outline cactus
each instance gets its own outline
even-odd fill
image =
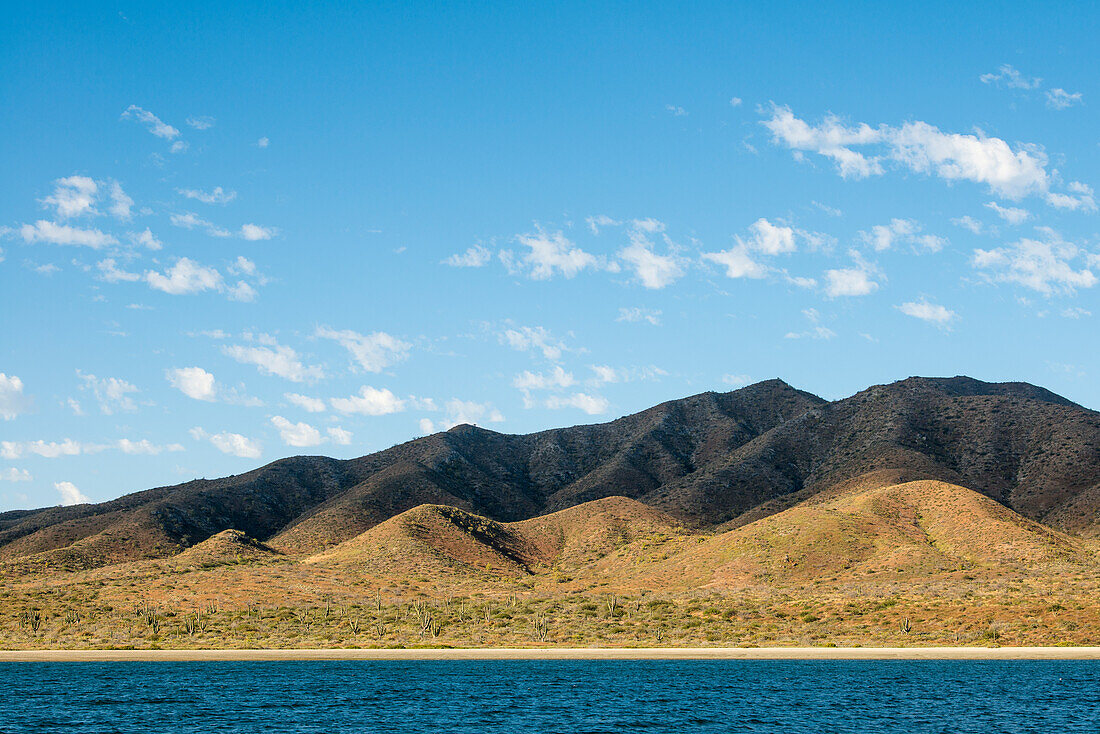
[[[911,633],[912,629],[912,624],[907,616],[901,624],[901,629],[903,633],[907,635]]]

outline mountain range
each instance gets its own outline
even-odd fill
[[[610,422],[511,436],[466,424],[351,460],[302,455],[279,460],[244,474],[151,489],[102,503],[0,513],[0,563],[42,562],[54,567],[84,569],[146,559],[195,556],[216,545],[238,554],[279,554],[323,564],[362,556],[362,547],[387,548],[395,562],[419,553],[467,566],[520,574],[561,561],[612,563],[613,550],[659,531],[707,537],[693,553],[711,573],[795,572],[814,547],[844,548],[842,567],[877,562],[900,547],[934,547],[938,557],[915,555],[933,567],[1006,541],[1001,555],[1023,561],[1071,557],[1100,533],[1100,415],[1042,388],[1024,383],[989,383],[966,377],[915,378],[874,386],[845,399],[830,402],[775,379],[724,393],[708,392],[665,403]],[[799,544],[776,525],[791,521]],[[1029,543],[1011,541],[1023,533]]]

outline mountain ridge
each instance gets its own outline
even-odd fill
[[[695,528],[733,528],[775,514],[835,485],[875,471],[893,472],[897,480],[937,480],[970,487],[1029,518],[1063,531],[1091,537],[1100,527],[1100,414],[1029,383],[991,383],[960,376],[948,378],[915,377],[867,389],[831,403],[775,378],[726,393],[710,391],[663,403],[609,422],[512,435],[464,425],[347,461],[317,456],[289,456],[240,475],[143,490],[100,504],[0,513],[0,561],[73,548],[72,564],[96,566],[122,559],[169,556],[227,530],[237,530],[284,553],[316,553],[341,543],[421,504],[445,505],[507,523],[522,521],[615,495],[635,500]]]

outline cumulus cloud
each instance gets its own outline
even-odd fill
[[[776,224],[765,218],[760,218],[748,227],[749,233],[747,237],[735,236],[735,246],[722,251],[702,253],[703,259],[725,267],[727,277],[735,279],[742,278],[759,279],[765,277],[771,270],[768,266],[756,258],[756,255],[771,257],[795,252],[798,248],[798,242],[803,241],[816,250],[823,242],[824,236],[798,230],[783,224]],[[797,285],[802,285],[798,279],[791,279]]]
[[[126,438],[118,440],[115,446],[124,453],[130,455],[158,455],[164,451],[172,452],[185,451],[184,447],[177,443],[169,444],[164,446],[155,444],[146,439],[135,441]]]
[[[97,262],[96,266],[99,271],[99,278],[104,281],[109,283],[128,282],[134,282],[142,280],[141,274],[124,270],[118,267],[117,261],[113,258],[108,258],[101,261]]]
[[[489,403],[480,403],[473,401],[465,401],[455,398],[445,402],[445,413],[446,417],[442,424],[446,430],[462,424],[480,425],[484,423],[499,423],[504,421],[504,416]]]
[[[597,415],[606,413],[610,406],[609,401],[601,396],[578,392],[567,396],[559,395],[549,395],[543,403],[546,408],[553,409],[574,408],[582,411],[590,415]]]
[[[972,259],[972,265],[987,274],[992,280],[1019,284],[1048,296],[1059,293],[1071,294],[1080,288],[1090,288],[1096,284],[1097,277],[1090,268],[1100,266],[1100,258],[1063,239],[1060,234],[1050,228],[1040,227],[1038,231],[1042,239],[1023,238],[1008,246],[989,250],[975,249]]]
[[[479,268],[488,264],[492,257],[491,251],[486,247],[478,245],[469,248],[463,253],[454,254],[442,261],[445,264],[454,267],[462,267]]]
[[[238,194],[234,191],[225,191],[220,185],[209,192],[197,189],[188,189],[176,188],[177,192],[187,198],[192,199],[208,204],[212,204],[225,205],[234,200]]]
[[[321,399],[295,393],[285,393],[284,396],[290,403],[310,413],[315,413],[324,412],[326,408],[324,401]]]
[[[612,384],[654,380],[667,375],[666,371],[660,368],[652,366],[617,368],[607,365],[589,365],[594,376],[585,382],[590,386],[597,386],[605,384]]]
[[[122,114],[122,119],[132,119],[142,124],[154,135],[161,138],[169,140],[173,140],[180,135],[179,130],[174,127],[163,122],[154,114],[136,105],[130,105]]]
[[[1063,110],[1071,106],[1082,103],[1083,99],[1082,92],[1070,93],[1061,88],[1053,88],[1046,92],[1047,105],[1052,109]]]
[[[166,377],[170,385],[179,390],[189,397],[196,400],[211,402],[215,400],[217,395],[217,385],[213,375],[200,367],[186,367],[166,370]]]
[[[646,289],[661,289],[673,283],[684,275],[684,269],[678,257],[673,252],[663,255],[654,251],[654,243],[649,236],[664,231],[664,224],[654,219],[633,220],[628,236],[630,244],[618,252],[618,257],[623,260],[634,273],[636,278]],[[666,244],[671,244],[666,236]]]
[[[660,325],[662,312],[661,310],[636,307],[621,307],[616,321],[620,322],[635,323],[644,322],[654,325]]]
[[[212,128],[216,122],[215,118],[210,116],[203,116],[189,116],[185,121],[188,125],[197,130],[206,130]]]
[[[54,487],[61,496],[61,505],[68,506],[90,503],[91,499],[82,493],[72,482],[67,481],[55,482]]]
[[[1077,210],[1090,211],[1096,211],[1097,207],[1094,197],[1094,192],[1091,187],[1081,182],[1074,181],[1066,185],[1071,194],[1050,192],[1046,197],[1047,203],[1057,208],[1073,211]]]
[[[275,236],[278,232],[276,228],[257,225],[252,223],[242,225],[240,229],[240,235],[244,240],[253,241],[268,240]]]
[[[751,383],[751,378],[749,375],[741,374],[724,374],[721,379],[724,384],[734,387],[741,387]]]
[[[232,233],[228,230],[204,219],[193,213],[188,212],[181,214],[174,214],[170,215],[169,220],[172,225],[183,229],[192,230],[196,228],[205,230],[210,236],[221,238],[225,238],[230,237]]]
[[[174,265],[162,274],[155,271],[146,271],[144,275],[145,280],[151,288],[173,295],[191,294],[209,290],[221,290],[224,285],[221,274],[214,268],[203,266],[183,256]]]
[[[921,225],[913,220],[894,218],[888,225],[874,225],[870,231],[859,231],[859,236],[862,241],[877,251],[883,251],[888,250],[901,243],[913,245],[936,253],[945,246],[946,242],[943,238],[928,234],[921,234],[922,229]]]
[[[142,246],[150,250],[161,250],[163,246],[162,242],[154,236],[150,229],[146,228],[143,232],[128,232],[128,239],[135,245]]]
[[[190,434],[196,441],[206,441],[210,443],[221,452],[227,454],[242,458],[259,458],[262,454],[262,444],[258,441],[237,433],[223,432],[211,435],[199,426],[190,430]]]
[[[757,279],[764,278],[768,272],[768,267],[755,260],[744,243],[739,243],[724,251],[701,253],[703,259],[725,267],[727,277],[735,279],[744,278]]]
[[[337,445],[349,445],[352,443],[353,435],[352,433],[339,427],[330,427],[325,429],[330,441]]]
[[[1038,77],[1025,77],[1011,65],[1002,64],[996,73],[988,73],[980,75],[980,80],[986,84],[993,84],[1010,88],[1027,90],[1034,89],[1040,86],[1042,79]]]
[[[0,469],[0,481],[17,482],[32,481],[33,477],[28,470],[11,467],[12,468]]]
[[[378,373],[387,368],[408,358],[412,345],[384,332],[379,331],[364,335],[351,330],[335,330],[322,325],[315,332],[316,337],[335,341],[347,350],[359,366],[367,372]]]
[[[1009,207],[1003,207],[997,203],[992,201],[983,205],[994,212],[1002,219],[1010,225],[1018,225],[1027,220],[1030,216],[1030,212],[1023,208]]]
[[[557,389],[569,387],[576,383],[572,373],[568,372],[560,366],[556,366],[548,373],[537,373],[525,370],[513,379],[513,386],[523,391]]]
[[[538,227],[535,232],[517,235],[516,241],[529,250],[518,256],[512,256],[510,252],[501,252],[501,259],[511,272],[525,275],[534,280],[546,280],[552,278],[556,273],[568,278],[573,278],[584,269],[599,267],[597,258],[579,248],[560,231],[548,232]]]
[[[24,383],[17,375],[10,375],[0,372],[0,417],[4,420],[12,420],[30,409],[31,402],[29,396],[24,394]]]
[[[116,238],[97,229],[85,229],[64,225],[44,220],[37,220],[34,225],[24,224],[20,229],[20,234],[25,242],[29,243],[40,242],[63,245],[84,246],[97,249],[110,245],[119,244]]]
[[[540,326],[530,327],[526,325],[513,328],[508,328],[499,334],[500,341],[518,351],[539,351],[547,360],[556,361],[561,359],[563,352],[568,350],[564,342],[553,336],[551,332],[544,327]]]
[[[286,445],[296,447],[313,447],[325,442],[319,430],[304,422],[293,423],[281,416],[275,415],[270,420],[271,424],[278,429],[282,440]]]
[[[595,235],[599,235],[600,229],[604,227],[619,226],[622,222],[614,219],[609,216],[601,214],[587,217],[585,221],[591,232]]]
[[[957,313],[939,305],[922,298],[920,301],[904,303],[895,307],[904,314],[942,327],[947,326],[958,317]]]
[[[267,346],[226,345],[221,348],[222,353],[243,364],[251,364],[256,366],[262,374],[273,375],[295,382],[302,382],[323,379],[325,375],[323,368],[318,365],[305,366],[296,351],[288,346],[280,345],[272,338],[266,337]]]
[[[85,374],[77,369],[77,376],[81,379],[83,389],[92,391],[99,405],[101,413],[105,415],[112,415],[117,412],[135,412],[138,408],[131,395],[141,392],[136,386],[122,379],[113,377],[99,378],[92,374]]]
[[[329,402],[332,408],[338,412],[345,414],[359,414],[373,416],[379,416],[402,412],[405,408],[405,402],[392,393],[389,389],[377,389],[370,386],[361,386],[359,393],[346,398],[332,398]]]
[[[0,441],[0,457],[9,460],[19,459],[25,455],[33,454],[45,458],[56,458],[64,456],[73,456],[96,453],[106,447],[99,445],[85,444],[66,438],[59,442],[50,442],[42,440],[28,441]]]
[[[127,221],[131,218],[131,210],[134,204],[133,199],[127,195],[117,181],[112,181],[109,185],[108,191],[111,201],[108,211],[111,215],[120,220]]]
[[[819,125],[812,125],[796,117],[788,106],[773,105],[762,124],[772,132],[773,142],[786,146],[800,155],[815,153],[833,161],[842,178],[861,178],[883,175],[887,163],[916,172],[935,175],[949,182],[964,180],[986,185],[993,192],[1008,199],[1017,200],[1031,194],[1045,195],[1052,184],[1046,155],[1035,145],[1012,146],[1000,138],[990,137],[979,131],[973,134],[946,133],[925,122],[908,122],[898,127],[883,124],[873,128],[867,124],[847,125],[834,116],[828,116]]]
[[[53,194],[40,201],[45,206],[51,206],[55,208],[56,216],[61,219],[66,219],[83,215],[97,213],[94,206],[96,202],[99,188],[97,182],[90,177],[74,175],[56,180]]]
[[[857,251],[851,251],[850,254],[855,261],[855,268],[830,269],[825,272],[826,286],[826,293],[830,298],[865,296],[877,290],[879,285],[874,276],[875,272],[873,267],[862,259]]]

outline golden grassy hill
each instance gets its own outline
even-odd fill
[[[350,564],[391,576],[405,574],[432,575],[494,575],[516,577],[544,571],[551,567],[579,568],[590,564],[641,537],[670,531],[678,527],[677,521],[666,514],[625,497],[610,497],[528,520],[504,524],[452,507],[437,505],[423,505],[398,515],[331,549],[307,558],[307,564],[340,565]]]
[[[1093,553],[1081,541],[1030,520],[977,492],[941,481],[923,480],[882,486],[874,475],[804,501],[792,508],[719,535],[699,545],[687,548],[651,574],[687,585],[720,587],[841,577],[864,578],[880,573],[906,577],[958,570],[1025,567],[1034,570],[1060,563],[1086,563]]]

